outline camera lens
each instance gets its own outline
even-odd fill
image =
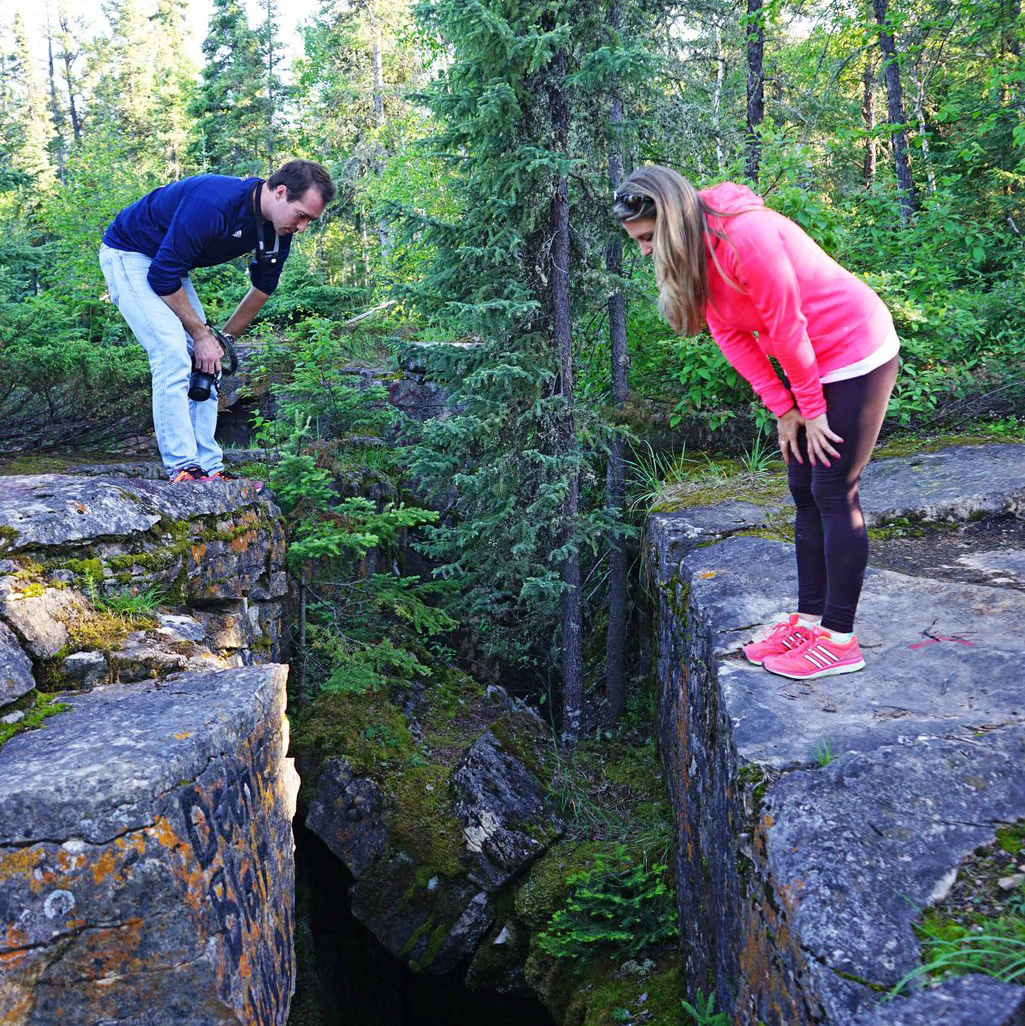
[[[215,383],[216,379],[214,375],[197,370],[192,373],[189,380],[189,386],[188,395],[189,399],[198,402],[202,402],[208,400],[211,395],[211,390]]]

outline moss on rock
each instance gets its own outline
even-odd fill
[[[462,830],[455,816],[450,790],[450,767],[424,765],[405,769],[399,776],[391,781],[394,803],[388,810],[386,821],[395,844],[412,856],[420,865],[433,866],[441,874],[450,878],[461,874],[464,848]]]
[[[0,747],[17,734],[40,726],[49,717],[70,709],[70,706],[59,701],[56,696],[42,693],[38,690],[33,690],[19,700],[4,707],[2,712],[5,717],[20,711],[25,714],[14,723],[0,723]]]
[[[325,693],[318,696],[293,723],[293,745],[296,751],[313,756],[318,763],[336,757],[345,757],[356,776],[372,776],[382,781],[387,774],[409,760],[414,750],[414,743],[405,717],[383,691],[363,693]]]

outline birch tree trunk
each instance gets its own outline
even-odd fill
[[[916,67],[911,67],[910,73],[915,89],[913,96],[913,107],[918,125],[918,132],[921,145],[923,163],[926,173],[930,194],[935,196],[937,189],[935,175],[930,156],[924,108],[925,103],[924,88],[920,69]]]
[[[715,137],[715,146],[717,166],[720,175],[724,174],[724,161],[721,125],[721,109],[724,81],[725,55],[723,51],[721,26],[717,22],[715,29],[716,78],[712,101],[712,120]]]

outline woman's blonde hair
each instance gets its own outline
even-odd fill
[[[664,166],[653,165],[634,170],[616,190],[613,214],[621,223],[654,218],[653,252],[655,273],[659,289],[658,307],[661,314],[678,334],[697,335],[705,325],[705,311],[709,297],[705,242],[706,233],[728,241],[724,232],[707,224],[707,215],[720,218],[730,216],[707,206],[691,183],[677,172]],[[709,246],[714,262],[726,281],[734,288],[739,288],[722,270],[713,247]]]

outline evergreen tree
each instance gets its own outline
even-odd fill
[[[89,61],[88,82],[92,84],[88,120],[92,129],[106,136],[118,136],[141,164],[180,175],[187,136],[187,107],[194,70],[184,51],[185,21],[179,5],[172,0],[157,0],[155,13],[144,0],[113,0],[108,10],[112,35],[95,43]]]
[[[452,62],[424,98],[442,127],[432,144],[449,158],[455,211],[452,219],[407,219],[404,239],[433,245],[435,254],[420,287],[408,291],[439,329],[459,341],[432,346],[425,355],[430,375],[452,388],[459,411],[449,419],[428,423],[413,456],[413,472],[440,492],[455,489],[454,516],[431,532],[427,550],[462,587],[472,623],[480,625],[484,650],[511,662],[532,663],[548,675],[562,664],[564,734],[572,738],[582,724],[582,655],[576,646],[588,616],[581,581],[603,561],[608,516],[601,472],[610,433],[597,418],[597,404],[576,404],[572,395],[574,349],[583,333],[573,312],[603,303],[611,287],[603,259],[610,234],[608,168],[611,81],[625,91],[651,68],[644,59],[628,72],[634,53],[618,39],[609,45],[605,4],[581,2],[518,4],[508,0],[440,1],[418,9],[425,22],[451,49]]]
[[[15,135],[11,140],[11,167],[33,177],[35,189],[47,188],[53,182],[55,175],[50,149],[55,134],[46,87],[42,75],[33,58],[29,45],[23,18],[19,11],[14,20],[14,34],[17,77],[13,84],[12,123]]]
[[[205,62],[202,72],[202,83],[192,103],[191,112],[195,120],[195,138],[191,151],[194,162],[204,170],[241,175],[263,173],[266,167],[267,135],[272,113],[272,101],[267,88],[277,89],[273,68],[268,76],[265,49],[266,35],[250,27],[245,10],[239,0],[214,0],[208,33],[202,45]]]

